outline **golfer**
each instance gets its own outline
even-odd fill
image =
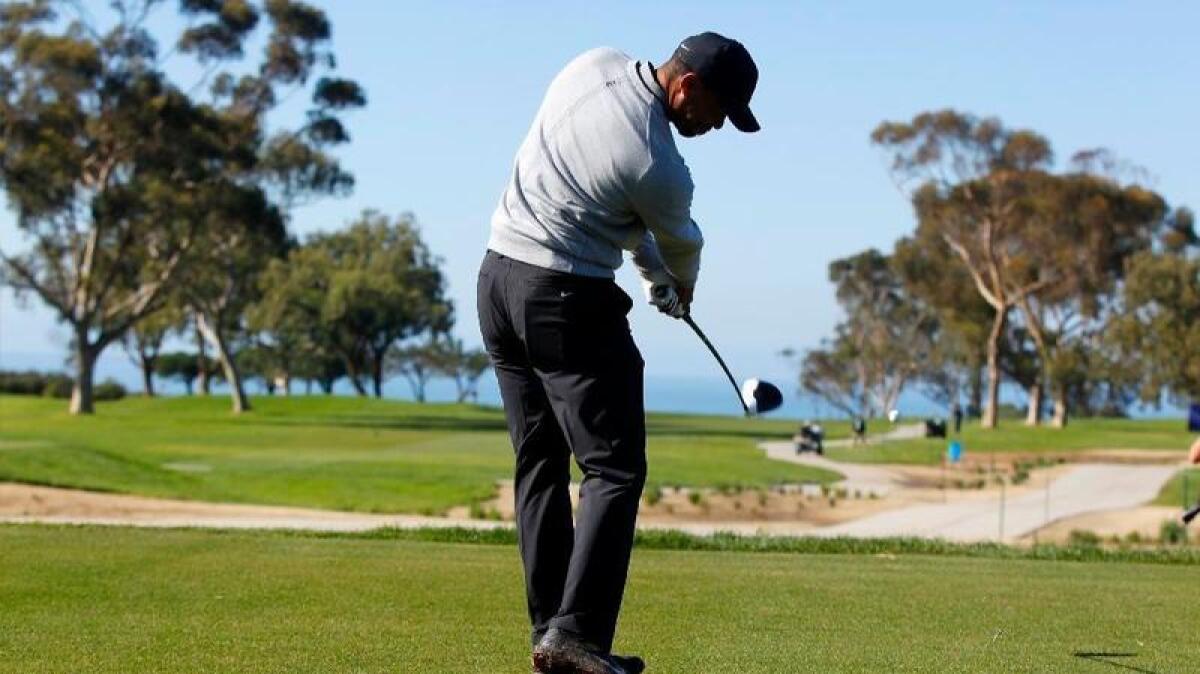
[[[626,319],[633,302],[612,279],[628,250],[654,305],[676,319],[685,315],[692,301],[704,239],[690,212],[694,184],[672,136],[671,125],[684,138],[721,128],[727,119],[742,132],[760,129],[748,106],[759,73],[741,43],[710,32],[684,39],[669,60],[657,67],[608,48],[593,49],[575,58],[555,77],[517,154],[511,177],[492,218],[488,249],[479,272],[477,296],[481,332],[498,379],[515,456],[515,504],[519,546],[524,568],[535,672],[624,674],[643,670],[641,659],[610,654],[627,574],[639,501],[646,475],[643,364]],[[569,491],[569,462],[572,454],[583,475],[574,524]]]

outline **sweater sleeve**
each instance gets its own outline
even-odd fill
[[[663,268],[683,286],[694,287],[698,276],[703,237],[699,227],[690,217],[693,185],[690,175],[682,163],[667,170],[659,162],[653,162],[631,189],[632,205],[649,233],[638,249],[654,245]],[[635,251],[634,260],[644,278],[652,280],[643,269],[650,270],[654,260],[642,252]]]
[[[631,259],[646,286],[663,285],[674,285],[674,280],[666,269],[653,235],[650,231],[646,230],[641,241],[631,254]]]

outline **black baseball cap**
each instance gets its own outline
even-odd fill
[[[759,123],[748,107],[758,79],[758,69],[745,47],[739,42],[713,32],[705,32],[686,38],[675,51],[673,57],[688,66],[698,76],[705,86],[716,95],[731,123],[739,130],[745,132],[754,132],[760,129]]]

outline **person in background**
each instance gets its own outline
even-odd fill
[[[866,422],[864,418],[860,416],[856,416],[852,422],[853,438],[853,445],[866,444]]]

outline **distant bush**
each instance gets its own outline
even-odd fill
[[[70,398],[72,393],[73,385],[73,380],[69,378],[56,378],[48,379],[43,389],[41,395],[52,398]]]
[[[1187,531],[1185,525],[1175,520],[1164,520],[1160,527],[1160,543],[1167,545],[1182,545],[1187,543]]]
[[[112,379],[107,379],[102,382],[93,388],[93,399],[97,401],[106,401],[119,400],[125,397],[127,392],[124,386]]]
[[[48,396],[52,395],[47,391],[58,391],[65,387],[66,391],[65,397],[69,397],[73,380],[64,374],[58,373],[46,373],[34,371],[17,372],[9,371],[0,371],[0,393],[21,395]]]
[[[30,371],[20,372],[0,371],[0,393],[6,394],[27,395],[66,399],[71,397],[74,384],[73,378],[62,373]],[[93,394],[95,400],[119,400],[127,395],[126,389],[119,383],[111,379],[107,379],[94,387]]]
[[[1100,537],[1095,533],[1091,531],[1075,529],[1069,533],[1067,543],[1069,547],[1086,548],[1094,548],[1099,546],[1101,542]]]
[[[647,488],[644,495],[645,500],[648,506],[653,506],[661,501],[663,495],[662,490],[659,486],[655,485]]]

